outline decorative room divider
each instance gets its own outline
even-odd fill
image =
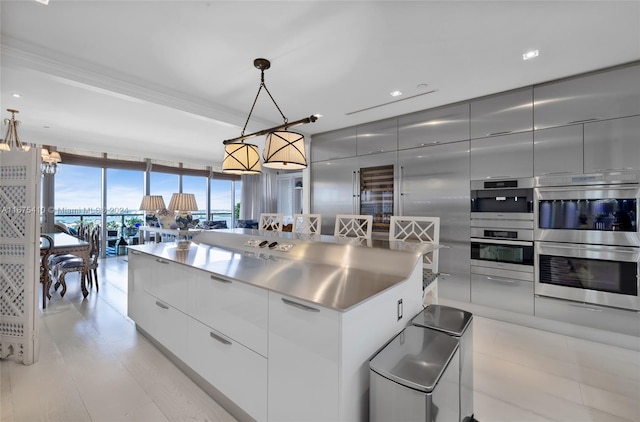
[[[0,155],[0,358],[8,358],[29,365],[38,360],[39,351],[38,336],[38,312],[39,254],[40,246],[39,241],[40,183],[39,148],[32,148],[28,151],[17,150],[3,151]]]

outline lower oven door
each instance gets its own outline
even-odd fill
[[[471,238],[471,265],[506,270],[530,272],[534,262],[534,247],[532,241],[518,241],[498,239],[475,238]]]
[[[535,276],[535,293],[539,295],[632,310],[640,310],[639,284],[640,280],[640,248],[581,244],[537,242],[535,253],[537,268]]]

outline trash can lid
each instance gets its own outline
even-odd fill
[[[375,356],[369,362],[370,369],[380,375],[386,378],[410,388],[425,392],[430,392],[434,389],[443,373],[459,347],[459,341],[455,338],[444,333],[415,326],[408,326],[390,342]]]
[[[442,305],[430,305],[412,319],[412,324],[417,326],[435,329],[459,337],[463,334],[473,317],[472,313],[459,309]]]

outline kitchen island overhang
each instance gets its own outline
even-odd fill
[[[130,247],[129,290],[129,315],[142,330],[202,377],[252,418],[258,420],[298,420],[302,417],[313,420],[366,420],[368,416],[368,360],[391,338],[405,327],[410,319],[422,309],[422,254],[437,247],[433,245],[413,245],[402,247],[394,242],[372,247],[313,241],[251,230],[236,229],[202,233],[196,236],[188,250],[179,250],[175,243],[151,244]],[[293,244],[287,251],[267,250],[253,246],[255,240]],[[229,362],[209,358],[214,355],[223,358],[232,346],[239,350]],[[239,366],[254,368],[250,375]],[[302,388],[312,380],[312,390]],[[245,361],[237,362],[237,356],[245,356]]]

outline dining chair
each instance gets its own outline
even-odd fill
[[[352,215],[338,214],[336,216],[334,234],[335,237],[349,237],[371,239],[373,222],[373,215]]]
[[[390,218],[389,241],[411,241],[423,243],[439,244],[440,230],[440,217],[412,216],[393,216]],[[437,303],[437,283],[439,262],[439,251],[437,249],[423,254],[423,280],[424,300],[430,299],[430,303]]]
[[[79,272],[81,277],[83,277],[82,272],[85,268],[85,264],[83,258],[72,255],[68,255],[66,259],[62,259],[56,263],[53,272],[56,279],[55,290],[62,286],[60,294],[63,297],[67,289],[66,282],[66,275],[71,272]],[[97,272],[98,262],[100,247],[100,227],[96,226],[94,229],[85,233],[85,240],[89,241],[90,245],[90,256],[87,265],[86,281],[90,288],[95,280],[96,291],[99,291]]]
[[[321,223],[322,219],[321,214],[294,214],[292,225],[292,233],[308,234],[312,235],[316,234],[320,234],[321,230]]]
[[[50,275],[48,263],[48,260],[53,250],[54,244],[53,238],[45,234],[41,234],[40,253],[40,282],[42,285],[42,306],[44,310],[46,307],[46,302],[51,296],[49,291],[50,285]]]
[[[271,230],[275,231],[282,232],[283,222],[283,213],[261,213],[260,216],[258,228],[260,230]]]

